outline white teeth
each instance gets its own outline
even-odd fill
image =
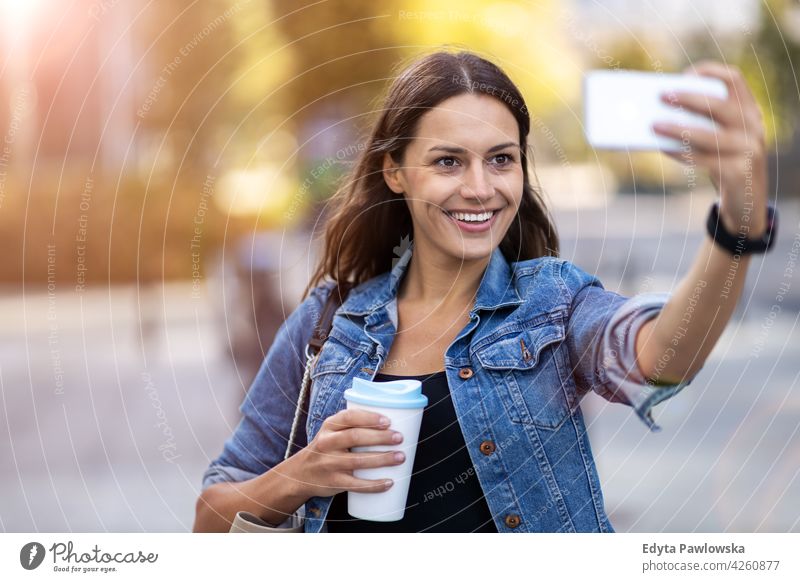
[[[448,214],[459,220],[467,222],[481,222],[485,221],[489,219],[494,215],[494,211],[477,214],[470,214],[458,212],[448,212]]]

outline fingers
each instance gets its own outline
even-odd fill
[[[405,461],[405,454],[400,451],[388,451],[384,452],[369,452],[349,453],[345,456],[349,471],[399,465]]]
[[[325,488],[334,491],[328,494],[334,494],[342,491],[351,490],[361,492],[382,492],[391,487],[391,483],[387,484],[387,479],[379,479],[375,480],[358,478],[353,475],[353,471],[357,470],[396,466],[405,462],[405,455],[400,451],[382,451],[378,452],[372,452],[346,453],[328,456],[325,472],[327,476]]]
[[[728,90],[728,100],[732,109],[737,110],[746,123],[751,129],[756,130],[762,125],[762,115],[755,97],[747,83],[741,71],[737,67],[723,64],[715,61],[702,61],[686,69],[685,72],[717,78],[724,82]]]
[[[354,427],[369,427],[375,429],[388,429],[389,423],[381,423],[382,415],[377,413],[359,409],[345,409],[325,419],[323,426],[332,431],[339,431]]]
[[[746,143],[742,143],[741,134],[733,134],[668,123],[655,123],[653,129],[657,134],[672,138],[681,143],[683,148],[701,154],[726,155],[739,153],[745,149]]]
[[[677,107],[708,117],[714,121],[725,126],[734,126],[743,127],[745,123],[745,118],[742,111],[735,106],[734,102],[698,93],[674,92],[662,95],[662,101],[672,106]]]
[[[683,107],[691,111],[710,117],[725,126],[743,128],[748,132],[758,136],[763,134],[763,117],[757,102],[742,73],[737,67],[727,65],[714,61],[702,61],[684,69],[684,73],[713,77],[721,80],[725,83],[728,90],[728,98],[724,100],[682,92],[663,98],[666,102]]]
[[[386,480],[382,479],[378,480],[367,480],[350,477],[343,480],[341,487],[342,489],[362,493],[378,493],[386,491],[392,487],[393,483],[391,480]]]
[[[698,155],[687,149],[682,149],[679,151],[660,150],[664,154],[683,164],[694,165],[710,169],[719,164],[719,157],[710,155]],[[711,177],[713,183],[715,174],[712,171]]]
[[[402,442],[402,433],[392,430],[380,430],[372,428],[352,428],[347,430],[329,432],[324,438],[321,444],[323,449],[329,452],[340,451],[356,447],[383,445],[395,445]]]
[[[353,476],[353,470],[400,465],[406,460],[401,451],[366,451],[350,452],[350,448],[366,446],[386,445],[391,446],[402,442],[402,433],[392,430],[387,430],[389,423],[381,423],[382,415],[359,409],[345,409],[325,419],[320,430],[305,451],[309,468],[309,473],[318,484],[315,489],[322,495],[327,496],[348,490],[363,492],[384,492],[392,486],[383,479],[374,480],[360,479]]]
[[[689,66],[683,71],[689,74],[695,74],[717,78],[721,80],[726,84],[729,94],[729,99],[734,99],[738,102],[742,102],[755,103],[755,99],[748,87],[742,73],[737,67],[721,63],[716,61],[704,60]]]

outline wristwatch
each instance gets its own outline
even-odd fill
[[[737,254],[741,255],[755,253],[763,253],[770,249],[776,236],[777,220],[777,211],[773,205],[767,205],[767,226],[762,236],[758,239],[751,239],[738,235],[729,233],[720,219],[719,212],[719,202],[715,201],[711,207],[707,221],[707,229],[714,242],[732,254]]]

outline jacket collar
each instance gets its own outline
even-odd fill
[[[338,312],[354,315],[367,315],[383,307],[396,297],[402,279],[406,272],[413,253],[413,239],[394,267],[390,271],[366,281],[352,290]],[[513,269],[504,256],[499,247],[495,247],[480,282],[475,301],[471,314],[479,310],[493,310],[501,307],[519,305],[523,303],[515,285]]]

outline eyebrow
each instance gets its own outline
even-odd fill
[[[442,145],[432,146],[428,151],[430,152],[435,151],[441,151],[454,154],[463,154],[468,153],[466,149],[458,147]],[[490,148],[486,153],[491,153],[510,147],[520,147],[516,142],[507,142],[502,144],[496,145]]]

